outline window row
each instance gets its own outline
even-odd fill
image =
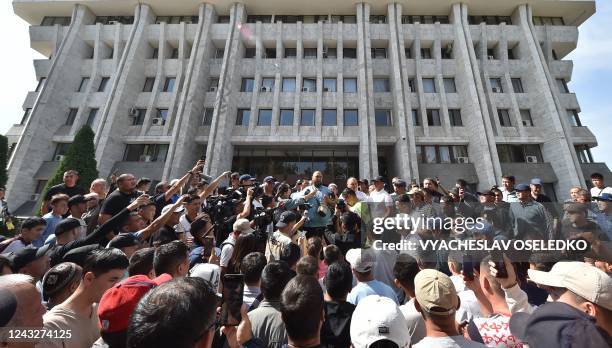
[[[89,85],[90,81],[90,77],[82,77],[76,89],[76,92],[85,92],[87,89]],[[105,92],[107,87],[110,80],[110,77],[101,77],[100,81],[96,90],[98,92]]]
[[[199,16],[157,16],[155,24],[159,24],[163,22],[169,24],[179,24],[183,22],[187,23],[188,24],[197,24],[199,20]]]
[[[370,51],[371,58],[376,59],[387,59],[389,56],[388,47],[372,47]],[[443,59],[453,59],[453,51],[452,42],[441,46],[439,56]],[[334,59],[338,58],[338,51],[336,47],[324,46],[322,50],[322,57],[325,59]],[[315,47],[303,47],[302,59],[317,59],[319,50]],[[278,55],[276,47],[263,47],[261,59],[276,59]],[[342,52],[343,58],[350,59],[357,59],[357,48],[351,47],[343,47]],[[281,58],[297,58],[297,47],[284,47]],[[419,53],[420,59],[434,59],[434,55],[431,47],[421,47]],[[257,51],[255,47],[244,47],[244,59],[251,59],[257,57]],[[413,59],[417,56],[412,46],[405,48],[405,55],[407,59]],[[217,49],[214,55],[215,59],[223,59],[224,49]]]
[[[428,125],[433,127],[442,126],[441,116],[440,109],[426,109],[426,120]],[[448,109],[449,118],[451,126],[456,127],[462,127],[463,125],[461,113],[461,109]],[[423,126],[419,109],[412,109],[412,120],[414,126]]]
[[[416,145],[417,155],[417,160],[419,163],[432,164],[447,164],[451,163],[458,164],[462,164],[469,163],[469,160],[467,146],[463,145]]]
[[[66,17],[50,16],[45,16],[41,22],[40,26],[53,26],[55,25],[66,26],[70,25],[71,21],[71,17],[67,16]]]
[[[392,113],[390,109],[375,109],[375,122],[376,126],[392,126]],[[301,109],[299,112],[299,118],[298,122],[300,126],[315,126],[316,109]],[[343,109],[343,126],[359,126],[359,113],[357,109]],[[296,112],[292,109],[280,109],[278,126],[293,126]],[[322,126],[337,126],[337,121],[338,113],[336,109],[322,109]],[[272,122],[272,109],[259,109],[257,116],[256,126],[271,126]],[[236,121],[236,126],[248,126],[251,113],[251,109],[238,109]],[[213,109],[208,107],[204,112],[203,125],[206,126],[211,125]]]
[[[403,24],[413,24],[417,23],[428,24],[433,24],[437,22],[441,24],[449,24],[449,16],[423,15],[402,15],[401,20]]]
[[[498,156],[501,163],[536,163],[543,162],[543,159],[540,148],[540,145],[536,144],[531,144],[527,145],[523,144],[498,144],[497,147]]]
[[[488,25],[498,25],[502,23],[506,23],[508,25],[512,25],[512,22],[511,17],[507,16],[468,16],[468,20],[469,24],[473,25],[477,25],[482,23],[486,23]]]
[[[66,118],[66,120],[64,124],[67,126],[72,126],[74,123],[79,110],[78,108],[69,108]],[[85,123],[87,125],[91,127],[93,127],[94,122],[99,111],[99,108],[90,108],[89,111],[87,119]]]
[[[107,25],[110,24],[110,25],[119,23],[126,24],[133,24],[134,22],[134,17],[132,16],[99,16],[95,18],[95,23],[99,23]]]
[[[512,127],[516,126],[512,122],[509,109],[497,109],[497,113],[499,122],[502,127]],[[520,109],[521,122],[524,127],[533,127],[534,123],[531,115],[531,111],[528,109]]]
[[[546,25],[561,26],[565,25],[564,20],[562,17],[551,17],[533,16],[533,24],[536,25]]]
[[[502,78],[494,77],[496,78],[491,78],[489,79],[491,87],[491,91],[494,93],[504,93],[504,89],[502,81]],[[514,93],[525,93],[521,78],[511,78],[511,82],[512,88]]]
[[[167,155],[169,144],[127,144],[124,152],[123,161],[130,162],[165,162]]]

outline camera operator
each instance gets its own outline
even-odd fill
[[[308,220],[305,225],[304,229],[307,233],[307,237],[317,236],[322,238],[326,227],[330,223],[332,215],[331,210],[327,207],[326,200],[330,193],[329,188],[323,185],[323,174],[319,171],[315,171],[312,176],[312,185],[307,186],[301,193],[301,197],[305,197],[315,190],[316,194],[309,199],[305,200],[306,203],[310,204],[310,208],[308,211]]]
[[[325,236],[329,244],[336,244],[342,251],[344,255],[349,249],[356,248],[360,248],[361,237],[361,219],[357,214],[350,211],[349,207],[344,200],[341,199],[337,202],[334,215],[330,224],[326,227]]]
[[[276,181],[274,177],[270,176],[268,176],[264,178],[264,182],[261,186],[263,189],[265,195],[270,196],[274,196],[274,189]]]
[[[285,246],[291,243],[295,244],[299,246],[306,240],[303,235],[298,233],[299,229],[308,221],[307,212],[306,210],[301,217],[297,214],[291,211],[286,211],[281,214],[279,221],[275,225],[278,229],[271,235],[266,244],[266,249],[265,254],[268,261],[280,260],[281,253]]]

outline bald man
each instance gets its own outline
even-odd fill
[[[331,192],[327,186],[323,185],[323,174],[319,171],[315,171],[312,176],[311,184],[305,187],[300,193],[299,198],[302,198],[316,190],[316,194],[306,201],[311,206],[308,212],[308,220],[305,225],[306,236],[309,238],[311,236],[317,236],[322,237],[326,226],[331,223],[331,219],[334,213],[333,206],[329,206],[330,200],[329,196]]]
[[[357,199],[360,201],[366,202],[370,201],[370,198],[366,193],[359,190],[359,185],[358,180],[354,177],[350,177],[347,181],[347,187],[353,190],[356,194]],[[347,199],[343,197],[343,199],[345,199],[346,200]]]
[[[9,275],[0,276],[0,316],[0,326],[5,329],[26,327],[30,329],[43,328],[43,315],[46,311],[40,300],[41,296],[34,284],[34,279],[28,275],[22,274],[13,274]],[[34,348],[38,342],[33,342],[11,341],[2,337],[0,340],[0,346],[4,346],[18,348]]]

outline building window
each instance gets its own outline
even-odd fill
[[[248,59],[253,58],[255,58],[256,53],[256,49],[251,47],[246,47],[244,53],[244,58]]]
[[[424,59],[432,59],[431,49],[432,48],[422,47],[420,51],[421,51],[421,58]]]
[[[335,92],[337,91],[337,87],[336,80],[335,78],[324,78],[323,81],[323,91],[326,92]]]
[[[152,92],[155,82],[155,78],[153,77],[147,77],[145,80],[144,86],[143,88],[143,92]]]
[[[153,125],[157,126],[161,126],[165,125],[168,117],[168,109],[164,109],[158,108],[156,112],[157,114],[155,119],[153,119]]]
[[[581,127],[582,125],[579,117],[578,110],[574,109],[568,109],[567,112],[570,119],[570,121],[571,125],[577,127]]]
[[[443,81],[446,94],[447,93],[455,93],[457,92],[454,78],[444,78]]]
[[[296,82],[295,78],[291,77],[293,78],[283,78],[282,83],[282,92],[295,92],[296,86]]]
[[[316,59],[317,57],[317,48],[304,48],[303,51],[303,58],[306,59]]]
[[[293,124],[294,110],[292,109],[281,109],[280,112],[280,116],[279,125],[282,126],[292,126]]]
[[[312,78],[303,78],[302,91],[305,92],[315,92],[317,91],[316,84],[316,79]]]
[[[375,112],[375,122],[376,126],[391,126],[391,110],[387,109],[376,109]]]
[[[305,126],[314,126],[315,116],[315,110],[313,109],[302,109],[301,112],[300,125]]]
[[[460,109],[448,109],[450,121],[451,126],[460,127],[464,126],[463,125],[462,120],[461,113]]]
[[[329,59],[333,59],[337,58],[337,48],[335,47],[329,47],[325,46],[323,49],[323,58]]]
[[[408,47],[405,47],[404,51],[406,60],[407,59],[413,59],[412,50],[412,46]]]
[[[254,86],[254,79],[252,78],[243,78],[242,80],[240,92],[253,92]]]
[[[95,23],[100,23],[106,25],[113,25],[119,23],[125,24],[128,25],[133,24],[134,20],[134,16],[99,16],[95,18]]]
[[[284,50],[284,58],[295,58],[297,55],[297,49],[295,48],[290,48],[286,47]]]
[[[521,117],[523,126],[528,127],[533,127],[534,125],[531,114],[529,109],[521,109],[520,112]]]
[[[273,92],[274,90],[275,82],[275,78],[262,78],[262,84],[261,91],[264,92]]]
[[[419,110],[417,109],[412,109],[412,117],[413,125],[416,126],[421,126],[421,118],[419,114]]]
[[[216,23],[222,24],[229,23],[230,21],[230,16],[224,15],[222,15],[217,17],[217,21]]]
[[[88,117],[86,121],[86,125],[90,127],[92,127],[96,117],[99,110],[98,108],[91,108]]]
[[[468,20],[469,24],[473,25],[477,25],[482,23],[486,23],[488,25],[498,25],[502,23],[506,23],[508,25],[512,25],[512,22],[510,17],[506,16],[468,16]]]
[[[76,118],[78,112],[78,108],[70,108],[68,113],[65,125],[70,126],[72,126],[73,125]]]
[[[518,44],[512,48],[508,48],[507,52],[508,56],[508,60],[516,60],[517,58],[517,54],[515,53],[517,49],[518,45]]]
[[[408,86],[410,90],[411,93],[416,93],[416,88],[415,79],[413,78],[409,78],[408,81]]]
[[[57,144],[53,157],[52,161],[56,162],[61,161],[61,157],[65,156],[71,143],[57,143]]]
[[[167,154],[168,148],[168,144],[127,144],[124,156],[124,161],[129,162],[165,162]]]
[[[248,126],[249,122],[250,114],[250,109],[238,109],[237,114],[236,125],[239,126]]]
[[[434,78],[424,78],[422,79],[423,87],[423,92],[426,93],[435,93],[437,92]]]
[[[519,78],[512,78],[511,80],[514,92],[515,93],[524,93],[524,91],[521,79]]]
[[[20,125],[25,125],[31,113],[32,108],[26,108],[26,110],[25,110],[21,120]]]
[[[509,111],[508,109],[498,109],[497,111],[500,124],[503,127],[512,127],[512,124],[510,116]]]
[[[276,57],[276,48],[265,48],[263,54],[264,54],[263,58],[266,59],[275,59]]]
[[[162,22],[170,24],[179,24],[182,22],[184,22],[188,24],[196,24],[200,21],[198,16],[158,16],[155,23],[158,24],[162,23]]]
[[[345,109],[344,111],[343,120],[344,126],[358,126],[359,121],[358,118],[358,110],[356,109]]]
[[[214,59],[223,59],[224,55],[225,47],[221,47],[223,48],[216,48],[215,51],[214,55]]]
[[[204,111],[202,125],[205,126],[210,126],[212,123],[214,111],[214,108],[205,108]]]
[[[441,55],[442,59],[452,59],[453,57],[453,47],[452,43],[450,43],[445,47],[441,47]]]
[[[343,58],[354,59],[358,58],[357,57],[357,49],[355,48],[343,48]]]
[[[588,145],[575,145],[575,150],[578,157],[580,163],[594,163],[593,157],[589,148]]]
[[[61,17],[45,16],[42,21],[40,25],[43,26],[53,26],[55,25],[66,26],[70,25],[71,21],[71,17],[65,16],[67,17]]]
[[[561,26],[565,25],[562,17],[551,17],[533,16],[533,24],[536,25],[548,25]]]
[[[337,110],[335,109],[324,109],[323,112],[323,116],[322,125],[325,126],[336,126],[337,124]]]
[[[542,156],[540,150],[540,146],[536,144],[534,145],[525,145],[503,144],[498,144],[497,149],[499,157],[501,163],[535,163],[542,162]]]
[[[146,114],[147,109],[136,109],[136,114],[133,118],[132,125],[136,126],[139,125],[143,125]]]
[[[159,49],[157,48],[153,48],[151,56],[151,59],[157,59],[159,55]]]
[[[449,24],[449,16],[433,15],[403,15],[401,19],[402,24],[416,24],[414,23],[433,24],[437,22],[441,24]]]
[[[344,93],[357,93],[357,79],[355,78],[344,78],[343,81],[343,89]]]
[[[374,59],[386,59],[387,57],[387,49],[385,48],[371,48],[371,57]]]
[[[89,83],[90,78],[88,77],[82,77],[81,81],[80,82],[79,86],[77,90],[77,92],[84,92],[86,89]]]
[[[258,22],[267,23],[271,23],[272,17],[271,15],[250,15],[248,16],[247,17],[247,23],[254,23]]]
[[[374,92],[390,92],[390,83],[389,79],[385,78],[377,78],[373,79],[373,86]]]
[[[379,24],[383,24],[387,23],[387,19],[386,15],[371,15],[370,18],[370,23]]]
[[[46,81],[46,77],[41,77],[39,80],[39,81],[35,90],[35,92],[39,92],[42,88],[44,84]]]
[[[501,78],[490,78],[490,82],[492,91],[494,93],[503,93]]]
[[[428,125],[431,126],[441,126],[441,121],[439,111],[439,109],[428,109],[426,110]]]
[[[163,88],[163,92],[173,92],[176,79],[175,77],[167,77]]]
[[[566,82],[565,79],[556,79],[556,82],[559,89],[560,93],[569,93],[569,90]]]
[[[419,163],[434,164],[464,164],[469,162],[467,146],[461,145],[421,145],[417,147],[417,156]]]
[[[179,49],[177,48],[173,48],[171,52],[171,56],[170,59],[178,59],[179,55]]]
[[[97,91],[100,92],[104,92],[109,81],[109,77],[102,77]]]
[[[271,125],[272,115],[272,110],[270,109],[260,109],[259,112],[258,121],[257,125],[260,126],[269,126]]]

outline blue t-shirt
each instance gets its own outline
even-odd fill
[[[307,227],[324,227],[330,224],[333,213],[333,211],[329,211],[325,216],[321,216],[317,214],[319,206],[323,204],[325,196],[326,196],[331,192],[327,186],[320,185],[317,189],[317,193],[313,197],[306,201],[306,203],[310,203],[311,207],[308,211],[308,220],[305,225]],[[308,186],[300,192],[298,198],[302,198],[306,195],[306,191],[311,192],[315,189],[314,186]]]
[[[395,293],[392,288],[382,282],[375,280],[365,282],[359,282],[350,292],[347,297],[347,301],[355,305],[357,305],[359,301],[368,296],[373,295],[378,295],[383,297],[387,297],[395,301],[395,303],[399,305],[397,297]]]
[[[40,247],[44,245],[50,235],[54,234],[56,227],[59,222],[63,220],[62,216],[55,216],[50,212],[41,217],[47,222],[46,227],[42,234],[40,238],[32,242],[32,245],[36,247]]]

